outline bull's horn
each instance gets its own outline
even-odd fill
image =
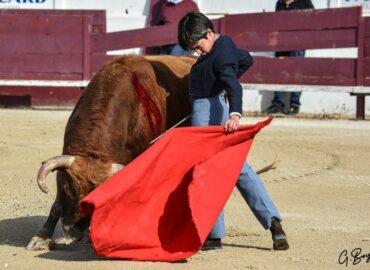
[[[46,193],[48,193],[48,188],[46,185],[45,180],[48,173],[56,169],[61,168],[70,168],[74,161],[75,161],[75,157],[68,155],[63,155],[59,156],[53,157],[43,162],[42,161],[42,165],[39,170],[37,178],[38,185],[41,190]]]
[[[113,163],[112,166],[112,175],[113,175],[119,171],[125,166],[117,163]]]

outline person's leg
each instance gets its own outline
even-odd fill
[[[192,53],[192,51],[188,51],[183,49],[179,44],[174,45],[170,52],[171,55],[191,55]]]
[[[284,106],[284,102],[285,92],[281,91],[275,91],[274,93],[274,97],[272,101],[272,105],[273,104],[277,106],[279,106],[283,108]]]
[[[224,215],[224,210],[222,210],[217,219],[211,231],[208,235],[208,238],[217,239],[225,237],[225,232]]]
[[[275,218],[280,221],[282,221],[281,217],[279,213],[271,199],[258,175],[257,175],[246,161],[243,166],[242,170],[236,185],[241,194],[262,226],[266,229],[270,228],[272,219]]]
[[[192,111],[191,126],[200,126],[221,125],[227,120],[228,116],[228,109],[227,105],[225,101],[225,93],[223,92],[216,96],[208,98],[200,98],[191,100],[192,106]],[[209,234],[206,242],[203,248],[204,250],[215,249],[221,249],[222,247],[220,239],[225,236],[224,214],[223,210],[219,216],[215,223],[213,228]]]
[[[171,45],[167,45],[161,46],[160,51],[160,55],[170,55],[172,50],[175,45],[176,44],[169,44]]]
[[[280,223],[282,219],[277,209],[264,186],[261,180],[246,161],[243,166],[241,173],[236,186],[252,211],[261,224],[265,229],[270,229],[272,234],[274,249],[284,250],[289,248],[286,235],[285,234]]]
[[[299,113],[299,109],[301,104],[300,102],[301,92],[299,91],[294,91],[296,92],[291,92],[290,97],[290,104],[289,113],[291,114],[295,114]],[[305,55],[305,51],[303,50],[299,51],[291,51],[290,53],[290,57],[304,57]]]
[[[222,125],[225,123],[228,118],[228,109],[227,105],[225,101],[225,93],[223,92],[218,95],[207,98],[195,98],[191,99],[192,109],[191,126],[201,126]]]
[[[295,114],[299,112],[299,109],[301,104],[300,102],[301,92],[291,92],[290,99],[290,107],[289,112],[291,113],[295,113]]]
[[[271,106],[266,109],[265,112],[268,114],[284,113],[284,101],[285,93],[282,91],[275,91],[273,100],[271,102]]]

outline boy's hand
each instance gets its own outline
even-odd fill
[[[239,126],[240,117],[236,114],[232,114],[234,115],[231,115],[229,119],[228,119],[224,125],[225,132],[227,133],[231,133],[237,130]]]

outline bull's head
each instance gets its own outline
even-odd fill
[[[53,157],[43,162],[39,170],[37,180],[39,188],[46,194],[49,190],[45,181],[47,176],[51,171],[58,170],[57,175],[57,195],[55,203],[58,203],[59,215],[60,219],[61,217],[63,230],[71,236],[75,238],[81,238],[83,234],[84,230],[88,228],[90,219],[89,217],[85,218],[81,217],[79,201],[102,182],[123,168],[124,166],[116,163],[110,164],[99,162],[101,164],[94,164],[94,169],[98,168],[99,173],[89,170],[89,162],[86,158],[76,157],[68,155],[62,155],[60,156]]]

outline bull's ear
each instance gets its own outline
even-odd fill
[[[163,87],[160,87],[160,90],[165,94],[163,95],[167,98],[169,95],[170,97],[170,92],[166,91]]]

